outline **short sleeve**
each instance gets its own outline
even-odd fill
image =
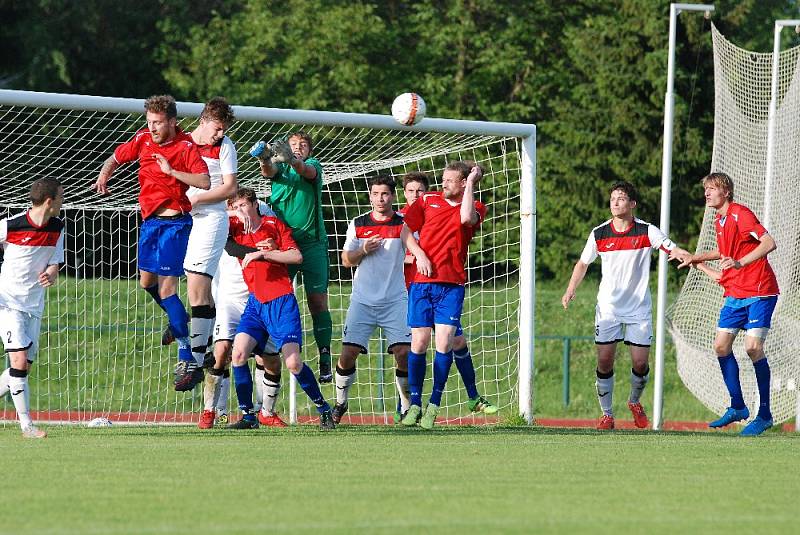
[[[275,218],[277,227],[279,234],[280,239],[279,250],[284,251],[291,249],[299,249],[295,241],[292,236],[290,228],[279,219]]]
[[[483,203],[479,201],[475,201],[474,205],[479,217],[475,227],[480,226],[485,219],[487,212],[487,207]]]
[[[580,258],[580,261],[587,265],[592,263],[598,255],[595,237],[594,236],[594,231],[589,236]]]
[[[404,215],[404,222],[412,232],[419,232],[424,222],[424,211],[425,197],[423,196],[411,205],[406,211]]]
[[[739,211],[737,221],[737,228],[742,239],[746,239],[752,237],[758,240],[769,231],[763,226],[759,221],[753,212],[749,209],[745,207],[740,207],[743,208]]]
[[[137,160],[140,152],[140,141],[144,134],[143,132],[137,132],[133,139],[120,145],[115,149],[113,154],[114,158],[118,164],[125,164]]]
[[[64,234],[63,230],[62,230],[57,241],[54,251],[47,265],[54,265],[64,263]]]
[[[0,244],[5,243],[7,239],[7,219],[4,219],[0,220]]]
[[[234,237],[241,234],[243,231],[243,225],[241,221],[236,217],[229,217],[229,236]]]
[[[668,252],[672,251],[677,245],[669,239],[659,228],[652,224],[648,224],[648,238],[653,249],[662,249]]]
[[[223,141],[220,151],[220,163],[221,173],[224,175],[230,175],[238,173],[238,161],[236,149],[234,145],[228,137],[226,136]]]
[[[353,220],[351,220],[348,226],[346,233],[346,237],[345,242],[343,248],[344,251],[355,251],[361,248],[361,240],[356,236],[355,225]]]
[[[266,216],[275,217],[276,215],[273,209],[266,202],[258,200],[258,211],[261,216]]]
[[[185,152],[185,160],[187,168],[186,172],[194,174],[210,174],[206,164],[203,160],[195,143],[190,143]]]

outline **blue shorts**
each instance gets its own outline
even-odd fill
[[[445,283],[412,283],[409,290],[408,311],[408,324],[410,328],[432,327],[436,324],[451,325],[460,328],[460,318],[462,313],[465,290],[464,286]]]
[[[763,297],[752,300],[726,300],[726,304],[721,308],[718,325],[718,328],[735,334],[741,329],[749,330],[752,329],[769,329],[771,326],[771,318],[777,302],[778,296],[772,296],[770,297]]]
[[[187,249],[188,242],[192,227],[192,216],[187,213],[174,218],[164,218],[157,216],[151,216],[143,221],[140,231],[138,247],[138,266],[140,270],[163,276],[182,276],[184,272],[183,265]]]
[[[250,294],[236,332],[248,334],[256,341],[256,353],[263,353],[267,340],[271,339],[279,352],[286,343],[298,343],[302,348],[302,328],[297,300],[293,294],[288,294],[277,298],[265,303],[258,301],[253,294]]]

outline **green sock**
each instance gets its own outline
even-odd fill
[[[312,315],[313,333],[316,344],[321,354],[326,352],[329,359],[330,357],[330,348],[332,337],[332,320],[330,312],[326,310],[318,314]]]

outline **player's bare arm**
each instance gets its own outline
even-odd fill
[[[718,249],[713,249],[715,250],[707,251],[702,253],[698,253],[693,255],[687,255],[685,258],[681,259],[681,264],[678,265],[678,270],[701,262],[705,262],[714,260],[718,260],[722,257]]]
[[[583,280],[585,276],[589,266],[585,263],[579,260],[575,265],[574,269],[567,288],[564,295],[562,296],[561,303],[565,310],[567,309],[569,304],[575,297],[576,290]]]
[[[173,169],[166,158],[163,155],[157,154],[152,155],[156,160],[162,172],[188,185],[201,189],[208,190],[211,184],[209,175],[202,173],[191,173],[178,171]]]
[[[466,225],[473,226],[477,224],[479,217],[474,205],[474,190],[475,184],[479,181],[482,176],[482,169],[478,166],[473,166],[465,182],[465,186],[463,194],[460,215],[462,225]]]
[[[225,200],[231,197],[237,191],[238,185],[237,174],[222,174],[222,182],[219,186],[204,192],[194,195],[189,199],[193,206],[205,204],[211,204]]]
[[[407,250],[414,256],[417,264],[417,271],[424,276],[432,276],[432,263],[418,243],[410,229],[404,224],[401,233],[401,238],[406,246]]]
[[[276,175],[278,171],[278,169],[274,162],[269,158],[263,159],[259,158],[260,171],[263,177],[270,179]]]
[[[289,249],[285,251],[280,251],[274,250],[270,251],[266,250],[261,250],[247,254],[242,261],[242,268],[246,268],[252,261],[267,261],[285,264],[301,264],[303,259],[300,251],[296,249]]]
[[[362,247],[357,250],[351,251],[342,251],[341,259],[344,267],[357,267],[365,257],[375,251],[381,246],[382,240],[379,236],[372,236],[364,241]]]
[[[719,265],[720,269],[740,269],[764,257],[768,254],[775,250],[777,246],[773,238],[767,232],[759,238],[760,244],[752,251],[738,260],[728,257],[722,257],[721,261]]]
[[[722,275],[722,271],[714,269],[706,264],[705,262],[700,262],[695,264],[694,263],[694,267],[704,273],[713,280],[718,282]]]
[[[100,194],[104,195],[109,193],[107,184],[111,176],[120,165],[112,154],[104,163],[100,171],[98,178],[92,188]]]

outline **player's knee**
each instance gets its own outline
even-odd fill
[[[323,312],[328,310],[327,293],[310,293],[307,297],[308,307],[311,314],[315,314]]]
[[[715,353],[718,357],[722,357],[730,354],[732,348],[730,344],[725,341],[715,340],[713,346]]]
[[[748,356],[754,361],[762,358],[763,354],[763,348],[762,344],[758,343],[745,343],[745,350]]]
[[[291,373],[296,374],[300,373],[303,368],[303,361],[299,354],[300,353],[293,353],[285,357],[285,363],[287,368]]]
[[[234,346],[231,356],[231,359],[233,366],[240,366],[245,364],[247,360],[248,355],[243,351],[241,349]]]

